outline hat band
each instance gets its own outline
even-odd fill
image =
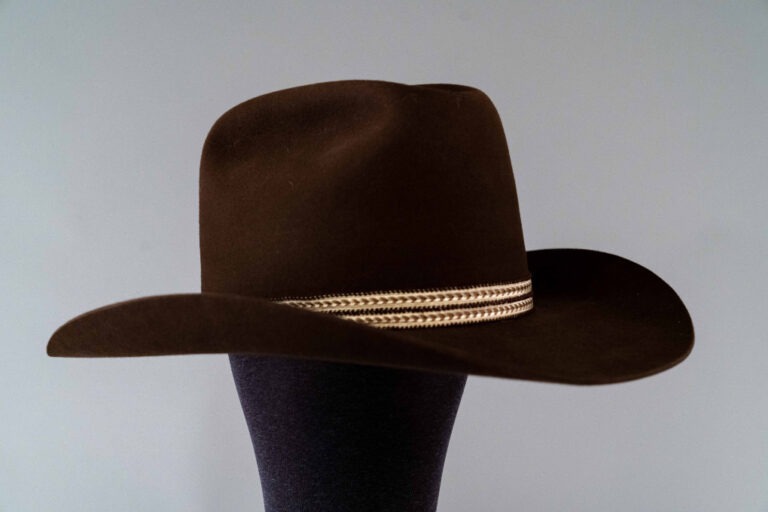
[[[485,322],[515,317],[533,309],[531,279],[522,281],[498,284],[446,289],[360,293],[284,299],[275,302],[320,312],[329,313],[345,319],[381,328],[406,328],[433,327]]]

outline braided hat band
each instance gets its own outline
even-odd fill
[[[330,314],[375,327],[396,329],[445,326],[477,323],[516,317],[531,310],[533,306],[531,279],[515,282],[467,287],[426,290],[377,292],[280,299],[274,302]]]

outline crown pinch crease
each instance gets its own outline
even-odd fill
[[[531,310],[533,306],[531,279],[516,282],[448,289],[361,293],[275,300],[279,303],[316,311],[333,314],[342,318],[382,328],[405,328],[432,327],[483,322],[515,317]]]

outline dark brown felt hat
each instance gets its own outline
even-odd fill
[[[613,383],[644,377],[671,367],[686,358],[693,345],[693,327],[686,308],[676,293],[652,271],[619,256],[581,249],[551,249],[526,252],[513,174],[501,121],[490,99],[476,88],[443,84],[411,86],[387,82],[354,80],[314,84],[261,95],[229,110],[213,126],[203,147],[200,174],[200,230],[202,293],[144,297],[105,306],[72,319],[54,332],[47,349],[50,356],[99,357],[210,353],[261,354],[575,384]]]

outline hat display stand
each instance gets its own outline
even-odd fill
[[[467,376],[461,374],[435,373],[384,367],[275,357],[230,354],[231,367],[256,456],[266,512],[303,511],[324,512],[365,511],[432,512],[436,510],[445,456]]]

